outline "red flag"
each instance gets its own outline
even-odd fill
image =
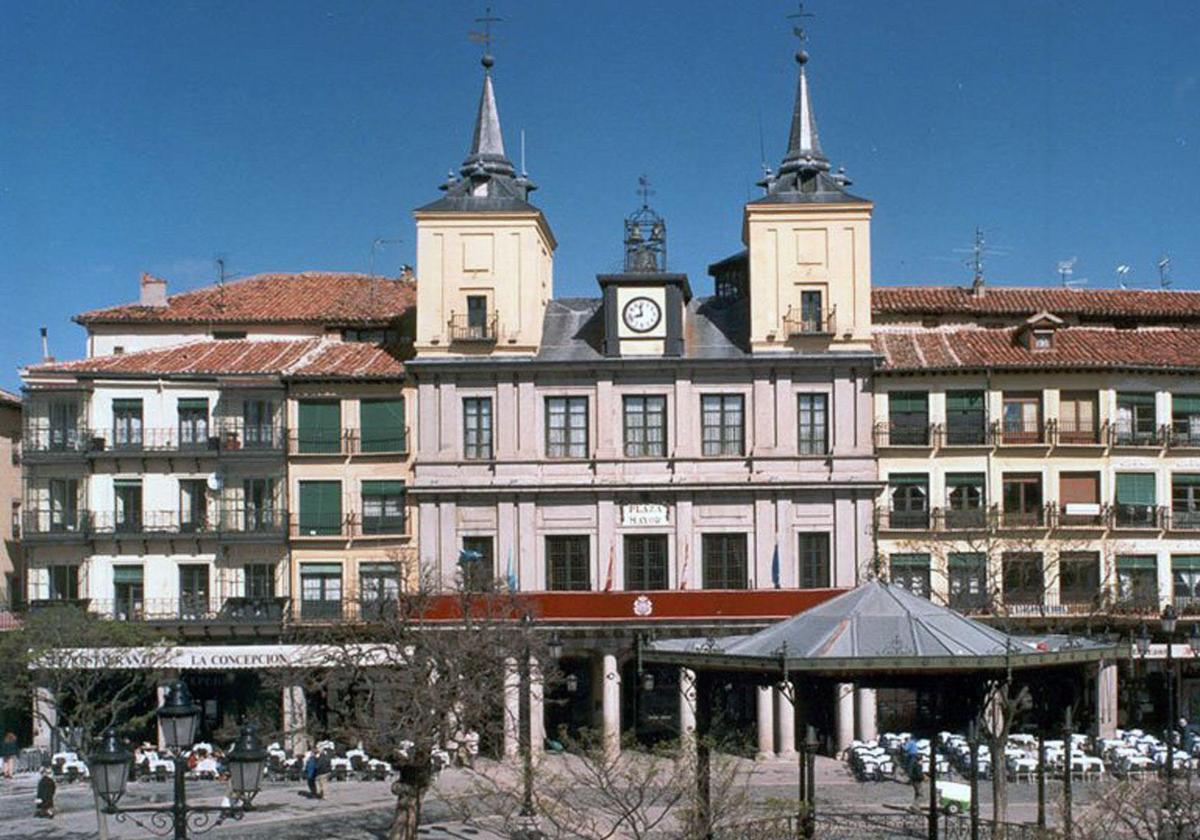
[[[604,592],[611,592],[613,588],[613,583],[615,559],[615,543],[610,546],[610,551],[608,563],[606,582],[604,588]]]

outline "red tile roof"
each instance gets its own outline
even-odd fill
[[[901,314],[1032,315],[1042,311],[1063,315],[1151,317],[1162,318],[1200,318],[1200,292],[1102,289],[1084,289],[1004,287],[988,288],[982,297],[976,297],[970,289],[957,287],[892,286],[872,289],[872,307],[876,314]]]
[[[22,398],[16,394],[0,388],[0,405],[15,405],[20,407],[22,403]]]
[[[963,327],[919,330],[877,330],[873,339],[875,350],[884,356],[884,370],[899,371],[998,368],[1179,368],[1200,369],[1200,329],[1129,329],[1078,327],[1061,328],[1055,331],[1052,350],[1031,351],[1015,339],[1020,328]]]
[[[131,304],[89,311],[76,316],[75,320],[83,325],[122,323],[198,323],[241,324],[258,323],[385,324],[394,320],[415,304],[415,283],[411,281],[344,273],[307,272],[296,274],[262,274],[218,286],[211,286],[169,296],[166,307],[154,307]]]
[[[302,378],[398,378],[404,375],[404,360],[411,356],[411,346],[399,347],[386,347],[372,344],[347,342],[343,343],[327,343],[316,353],[288,371],[289,377]]]

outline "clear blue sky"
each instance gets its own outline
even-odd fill
[[[127,2],[0,0],[0,281],[6,303],[0,335],[0,386],[17,387],[16,367],[38,357],[37,326],[46,324],[59,358],[82,354],[82,330],[68,321],[76,311],[132,300],[143,269],[166,276],[175,292],[211,281],[214,256],[224,255],[232,272],[320,269],[365,270],[374,237],[403,238],[379,253],[378,270],[414,262],[411,209],[438,196],[436,185],[464,158],[480,84],[479,48],[466,39],[483,2],[394,0]],[[854,192],[876,201],[873,247],[875,282],[964,283],[961,249],[978,223],[1002,253],[989,261],[988,276],[995,283],[1055,283],[1055,261],[1073,256],[1092,286],[1112,286],[1118,262],[1147,284],[1161,253],[1173,256],[1176,287],[1200,289],[1200,8],[1193,2],[1006,0],[989,4],[944,0],[915,3],[810,0],[810,75],[824,150],[855,179]],[[768,161],[776,166],[784,149],[795,76],[788,2],[508,0],[498,4],[497,90],[508,150],[515,161],[525,129],[530,174],[542,187],[535,197],[557,233],[556,294],[595,294],[594,275],[617,264],[622,216],[636,207],[636,177],[646,172],[658,190],[653,202],[668,219],[671,264],[707,293],[706,264],[739,249],[741,205],[758,193],[760,118]]]

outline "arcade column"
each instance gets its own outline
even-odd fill
[[[796,755],[795,740],[795,730],[796,712],[791,696],[794,686],[790,685],[783,687],[777,687],[773,689],[776,708],[776,721],[778,741],[777,748],[777,754],[779,758],[791,759]]]
[[[284,748],[291,755],[301,755],[309,749],[307,729],[307,700],[303,686],[294,685],[283,688],[282,707],[282,716],[284,731]]]
[[[855,693],[856,735],[859,740],[872,741],[878,737],[877,706],[876,689],[868,688],[856,688]]]
[[[775,730],[774,721],[774,689],[770,686],[760,686],[756,688],[757,748],[755,761],[765,761],[775,758],[774,745]]]
[[[847,683],[835,684],[836,750],[838,754],[847,749],[854,738],[855,726],[855,693],[853,684]]]
[[[1112,738],[1116,736],[1118,709],[1118,667],[1115,663],[1103,662],[1098,667],[1095,679],[1095,709],[1096,733],[1099,738]]]
[[[696,720],[696,675],[694,671],[681,667],[679,681],[679,712],[681,743],[685,745],[691,742],[695,738]]]

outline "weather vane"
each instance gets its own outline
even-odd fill
[[[650,183],[649,178],[645,175],[638,176],[638,186],[637,193],[641,199],[643,208],[649,207],[648,198],[656,192],[650,188]]]
[[[491,4],[485,8],[484,16],[475,19],[475,23],[483,25],[482,31],[473,30],[469,34],[469,39],[474,42],[482,45],[483,52],[485,57],[489,55],[493,37],[491,30],[493,23],[498,23],[503,21],[503,19],[493,15]]]
[[[805,12],[804,5],[802,1],[797,3],[798,9],[796,13],[786,16],[790,20],[796,20],[798,24],[793,27],[793,33],[799,40],[803,44],[807,39],[807,34],[803,24],[804,19],[816,17],[811,13]]]

